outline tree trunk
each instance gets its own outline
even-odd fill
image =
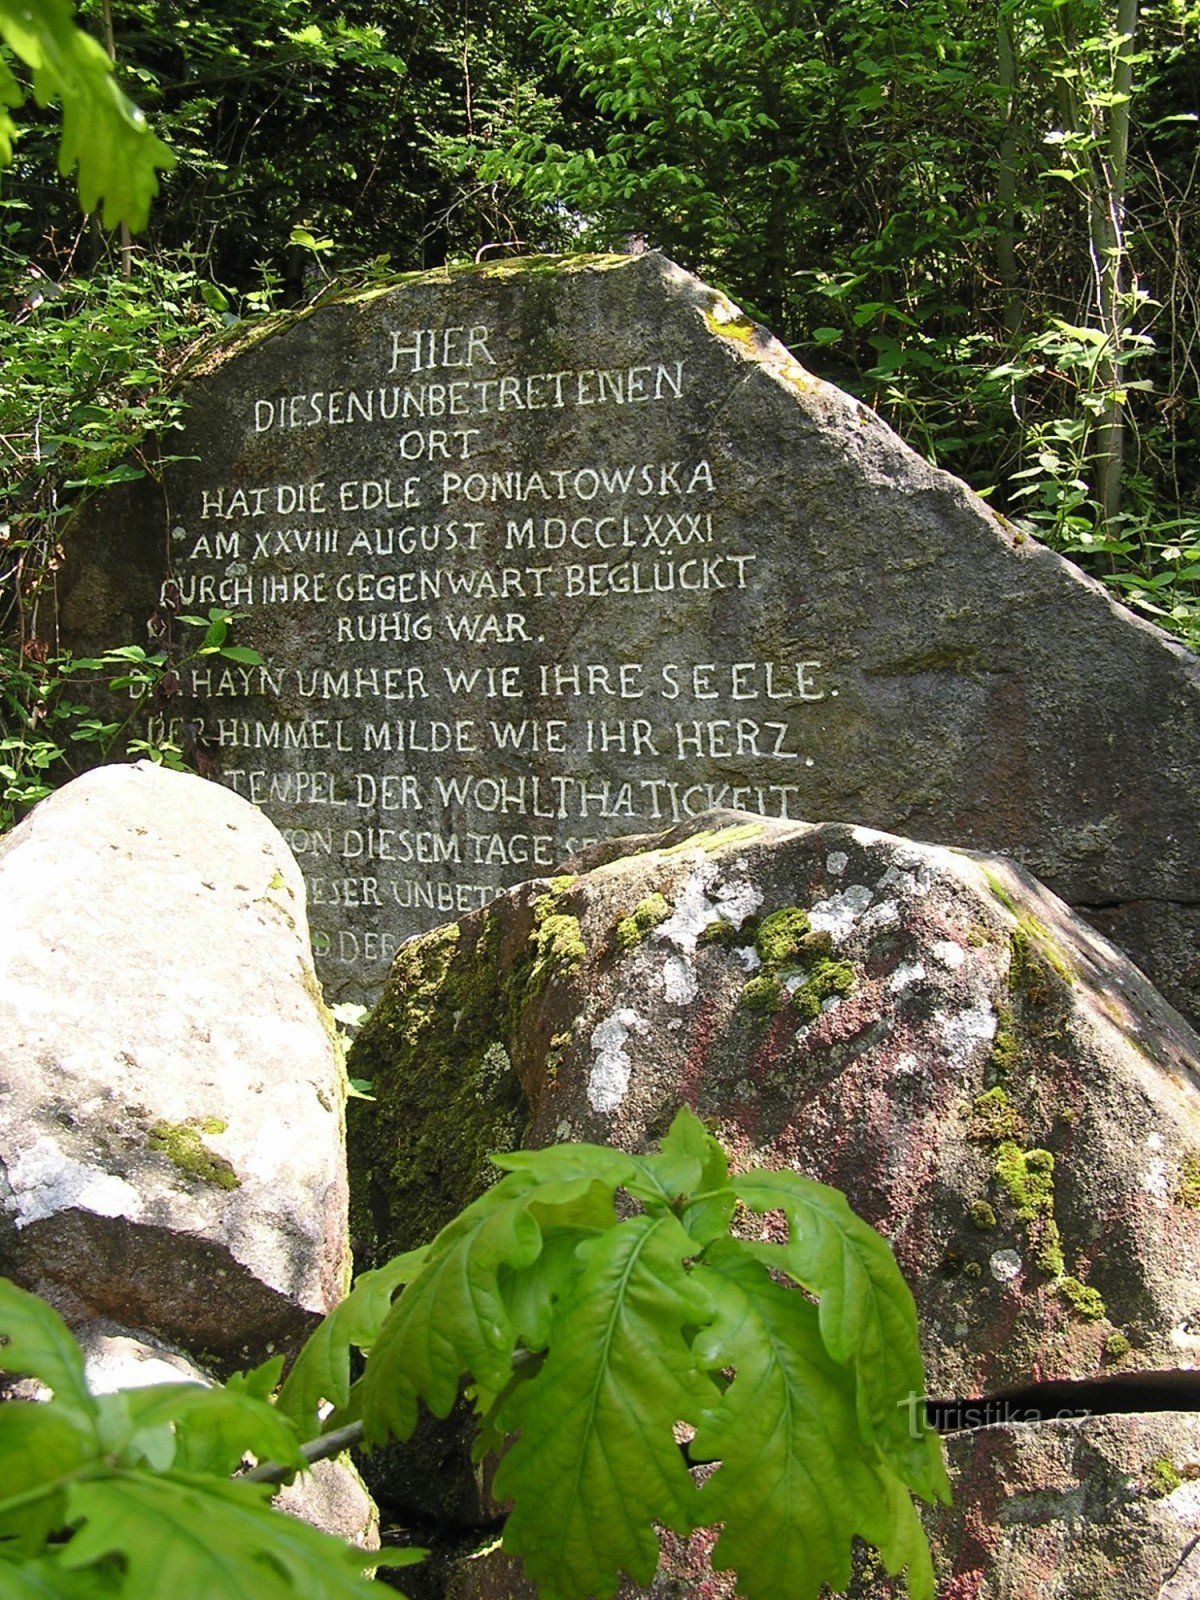
[[[1112,79],[1114,101],[1109,112],[1107,135],[1098,152],[1098,179],[1092,193],[1092,245],[1097,276],[1100,319],[1107,341],[1096,373],[1106,396],[1097,438],[1098,498],[1106,525],[1120,512],[1126,426],[1123,395],[1125,344],[1131,309],[1131,288],[1125,228],[1125,215],[1134,43],[1138,22],[1138,0],[1118,0],[1116,31],[1120,36]]]
[[[1018,49],[1013,12],[1010,6],[1001,8],[998,17],[998,86],[1003,98],[1004,126],[998,151],[997,184],[998,228],[996,249],[998,269],[1003,291],[1002,324],[1010,350],[1015,346],[1020,330],[1023,313],[1016,254],[1016,223],[1017,163],[1019,148],[1017,125],[1017,96],[1019,76]]]
[[[123,278],[129,280],[132,275],[132,253],[131,234],[127,223],[123,221],[120,225],[120,237],[121,269]],[[111,0],[103,0],[102,16],[106,47],[110,59],[115,65],[116,59],[115,35],[111,7]]]

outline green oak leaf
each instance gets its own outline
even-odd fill
[[[669,1203],[698,1190],[711,1136],[697,1117],[684,1106],[675,1115],[671,1127],[655,1155],[637,1157],[637,1174],[626,1186],[631,1194],[645,1202]]]
[[[644,1158],[644,1164],[655,1168],[656,1176],[667,1178],[665,1186],[672,1197],[683,1201],[681,1216],[685,1228],[699,1244],[706,1245],[726,1234],[736,1206],[736,1196],[729,1178],[726,1154],[720,1143],[691,1112],[684,1107],[677,1115],[659,1156]],[[677,1160],[676,1152],[689,1158],[685,1184],[682,1166],[675,1177],[671,1177],[670,1161]],[[699,1173],[694,1176],[690,1162],[699,1159]]]
[[[819,1330],[833,1360],[852,1365],[857,1375],[859,1420],[902,1481],[930,1501],[950,1498],[939,1436],[923,1424],[924,1370],[919,1344],[915,1304],[886,1239],[853,1212],[842,1192],[789,1171],[755,1171],[733,1180],[736,1195],[754,1212],[784,1211],[790,1237],[786,1245],[756,1243],[745,1247],[770,1268],[785,1272],[819,1299]]]
[[[271,1486],[172,1473],[158,1475],[130,1472],[73,1483],[68,1490],[68,1520],[79,1527],[60,1557],[65,1568],[81,1569],[112,1555],[121,1555],[127,1568],[121,1600],[253,1600],[372,1600],[380,1591],[362,1574],[367,1554],[270,1507]]]
[[[20,87],[6,62],[0,57],[0,167],[11,165],[13,153],[13,142],[17,135],[17,128],[8,111],[19,106],[23,99]]]
[[[226,1475],[238,1470],[246,1453],[303,1470],[305,1463],[294,1426],[276,1407],[251,1395],[219,1386],[167,1383],[124,1392],[119,1396],[128,1411],[132,1439],[163,1425],[173,1425],[176,1441],[174,1465],[179,1472]]]
[[[533,1192],[526,1178],[515,1174],[505,1178],[472,1204],[434,1240],[426,1261],[392,1307],[374,1343],[364,1376],[358,1387],[366,1441],[379,1443],[391,1432],[401,1439],[409,1437],[417,1419],[417,1400],[422,1400],[436,1416],[448,1416],[466,1372],[485,1388],[497,1393],[507,1381],[517,1337],[498,1281],[501,1269],[528,1266],[541,1251],[541,1232],[529,1209]]]
[[[278,1395],[276,1407],[298,1425],[303,1439],[313,1438],[323,1430],[318,1408],[325,1400],[341,1411],[350,1402],[350,1347],[369,1351],[391,1309],[396,1289],[414,1279],[428,1255],[423,1249],[400,1255],[376,1270],[361,1274],[348,1296],[319,1325],[304,1345]]]
[[[730,1239],[712,1247],[697,1272],[717,1309],[716,1321],[695,1339],[696,1359],[711,1369],[736,1368],[736,1377],[699,1428],[690,1448],[694,1460],[720,1460],[721,1466],[701,1488],[702,1522],[725,1525],[712,1555],[714,1568],[738,1572],[738,1592],[748,1600],[816,1600],[824,1584],[839,1591],[850,1581],[852,1544],[855,1534],[886,1546],[897,1514],[890,1487],[896,1482],[859,1426],[854,1368],[832,1360],[821,1337],[818,1309],[798,1291],[780,1286],[743,1246]],[[933,1600],[932,1589],[911,1588],[913,1600]]]
[[[152,133],[143,114],[126,98],[116,83],[113,65],[100,43],[76,26],[71,0],[39,0],[35,7],[20,0],[0,0],[0,37],[32,71],[34,98],[41,107],[60,100],[63,114],[58,169],[66,177],[78,166],[79,198],[84,211],[93,212],[102,204],[104,225],[112,227],[123,221],[134,231],[144,228],[158,184],[156,172],[174,167],[176,156]],[[11,74],[0,82],[0,101],[13,105]]]
[[[49,1552],[34,1560],[11,1564],[5,1560],[0,1546],[0,1594],[7,1600],[107,1600],[122,1594],[120,1574],[116,1569],[75,1572],[63,1568],[57,1552]]]
[[[20,1554],[35,1554],[48,1536],[63,1523],[64,1482],[73,1473],[99,1459],[99,1447],[94,1431],[80,1427],[77,1417],[54,1402],[13,1401],[0,1405],[0,1551],[10,1546]]]
[[[278,1386],[286,1358],[283,1354],[278,1354],[265,1360],[247,1371],[232,1373],[226,1383],[226,1387],[236,1392],[248,1394],[260,1400],[269,1401]]]
[[[550,1337],[555,1307],[572,1286],[580,1270],[576,1254],[579,1245],[613,1227],[617,1221],[612,1192],[605,1184],[593,1183],[572,1203],[550,1207],[533,1199],[528,1207],[542,1234],[542,1248],[538,1256],[525,1267],[502,1269],[500,1283],[508,1312],[519,1339],[527,1351],[544,1351]]]
[[[604,1235],[578,1247],[581,1274],[557,1310],[548,1357],[535,1378],[514,1390],[503,1411],[503,1427],[520,1435],[498,1469],[496,1495],[515,1502],[505,1529],[504,1548],[520,1556],[546,1600],[572,1600],[613,1595],[623,1569],[639,1584],[649,1584],[659,1560],[655,1520],[682,1534],[693,1529],[698,1497],[672,1430],[677,1420],[696,1417],[717,1402],[718,1390],[696,1367],[683,1331],[705,1323],[709,1307],[682,1265],[696,1246],[672,1212],[629,1218]]]
[[[580,1143],[572,1143],[535,1150],[524,1150],[492,1154],[491,1162],[506,1172],[523,1174],[529,1181],[540,1184],[580,1178],[603,1183],[612,1191],[628,1184],[638,1171],[639,1158],[609,1147]]]
[[[97,1405],[87,1387],[82,1354],[60,1315],[45,1302],[4,1278],[0,1278],[0,1334],[5,1342],[0,1347],[0,1370],[35,1378],[51,1389],[59,1406],[84,1422],[97,1416]]]

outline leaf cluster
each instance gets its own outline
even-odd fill
[[[81,1352],[56,1311],[0,1278],[0,1324],[5,1368],[35,1378],[53,1392],[46,1400],[11,1400],[0,1406],[0,1592],[17,1600],[156,1600],[168,1594],[175,1600],[297,1600],[366,1600],[377,1591],[363,1574],[364,1553],[270,1507],[271,1486],[230,1479],[248,1450],[301,1470],[306,1463],[295,1428],[269,1398],[282,1366],[281,1356],[223,1387],[173,1382],[97,1396],[88,1391]]]
[[[102,211],[106,227],[124,223],[133,230],[144,229],[158,185],[157,171],[172,169],[177,159],[115,82],[112,62],[99,43],[75,24],[72,0],[38,0],[34,6],[21,0],[0,0],[0,38],[31,71],[33,96],[39,106],[61,103],[62,125],[58,164],[63,177],[77,170],[80,203],[86,212]],[[0,54],[0,167],[11,164],[17,130],[10,113],[25,100],[16,76]]]
[[[612,1596],[623,1572],[645,1586],[657,1570],[659,1526],[681,1534],[720,1524],[712,1564],[735,1572],[746,1600],[815,1600],[824,1585],[845,1586],[856,1536],[875,1544],[890,1574],[905,1570],[912,1600],[934,1600],[930,1554],[911,1498],[949,1499],[940,1443],[926,1427],[914,1305],[887,1244],[834,1190],[790,1172],[755,1171],[731,1180],[722,1148],[694,1115],[681,1110],[657,1153],[642,1157],[584,1143],[496,1157],[507,1174],[426,1246],[365,1275],[308,1341],[272,1403],[281,1356],[221,1387],[177,1383],[95,1397],[87,1390],[81,1353],[54,1310],[0,1279],[4,1367],[39,1379],[53,1398],[0,1404],[0,1591],[6,1595],[191,1600],[343,1600],[369,1595],[362,1553],[270,1509],[271,1484],[341,1446],[358,1425],[368,1445],[412,1434],[421,1404],[445,1418],[467,1381],[480,1422],[479,1452],[503,1451],[494,1491],[512,1504],[503,1539],[550,1600]],[[270,1463],[231,1480],[248,1453]],[[352,1382],[352,1351],[366,1353],[365,1371]],[[771,1239],[732,1236],[735,1211],[745,1234],[770,1231]],[[784,1226],[766,1230],[751,1219],[777,1216]],[[400,1566],[420,1555],[408,1550],[388,1559]]]
[[[149,706],[165,707],[179,690],[180,670],[192,660],[214,656],[243,665],[260,665],[263,657],[255,650],[229,642],[230,630],[239,617],[225,608],[212,607],[206,616],[182,615],[172,619],[184,628],[204,630],[197,644],[155,649],[137,645],[114,646],[95,657],[51,655],[9,644],[0,645],[0,831],[12,826],[28,808],[87,765],[122,756],[143,757],[176,770],[187,770],[182,748],[165,734],[155,739],[144,717]]]
[[[279,1399],[304,1432],[315,1426],[320,1400],[335,1405],[331,1425],[360,1418],[368,1444],[412,1434],[421,1404],[445,1418],[467,1380],[481,1421],[481,1450],[504,1449],[494,1492],[512,1504],[503,1539],[550,1600],[612,1595],[623,1573],[647,1585],[657,1568],[659,1524],[681,1535],[720,1523],[713,1565],[735,1571],[747,1600],[815,1600],[822,1586],[847,1584],[855,1536],[875,1544],[891,1574],[906,1567],[913,1600],[933,1596],[931,1565],[911,1494],[933,1501],[948,1494],[939,1441],[924,1425],[922,1371],[913,1301],[886,1242],[852,1212],[841,1193],[789,1171],[730,1178],[722,1148],[696,1117],[683,1109],[656,1155],[640,1156],[584,1144],[494,1157],[507,1174],[439,1234],[430,1247],[367,1276],[300,1357]],[[734,1237],[729,1226],[738,1209],[747,1217],[783,1214],[780,1242]],[[369,1350],[364,1375],[350,1386],[349,1343]],[[698,1487],[688,1466],[719,1462]]]

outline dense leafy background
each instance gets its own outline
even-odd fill
[[[170,379],[197,338],[216,327],[315,295],[333,278],[426,267],[495,250],[661,247],[768,321],[818,370],[877,406],[908,440],[1108,584],[1116,595],[1194,644],[1200,641],[1200,2],[1189,0],[702,0],[686,8],[633,0],[231,0],[84,0],[83,24],[113,47],[117,79],[176,153],[144,232],[131,241],[80,214],[75,176],[61,173],[58,108],[22,105],[12,167],[0,176],[0,292],[7,306],[0,380],[0,579],[4,649],[0,671],[11,805],[20,806],[29,745],[57,695],[39,668],[54,651],[52,576],[59,529],[81,493],[149,466],[136,455],[138,437],[179,419]],[[5,102],[54,88],[0,53],[0,145],[6,137]],[[96,180],[73,122],[67,151],[84,156],[83,198],[96,204]],[[106,127],[131,138],[128,115],[109,106]],[[67,0],[38,0],[57,17]]]

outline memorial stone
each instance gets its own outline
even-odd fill
[[[63,589],[64,632],[84,647],[135,639],[152,613],[182,636],[172,614],[238,613],[231,642],[262,654],[262,666],[215,656],[188,661],[156,729],[199,747],[203,769],[269,813],[305,869],[319,970],[333,997],[373,998],[404,938],[482,906],[505,885],[543,874],[600,838],[669,828],[718,805],[786,819],[851,820],[916,837],[1009,852],[1122,943],[1178,1005],[1200,1010],[1200,879],[1194,803],[1200,769],[1200,677],[1194,656],[1114,605],[1100,587],[990,511],[960,483],[917,458],[867,407],[814,377],[724,298],[657,255],[520,262],[436,272],[331,302],[209,365],[190,387],[187,421],[164,479],[109,491],[81,519]]]

